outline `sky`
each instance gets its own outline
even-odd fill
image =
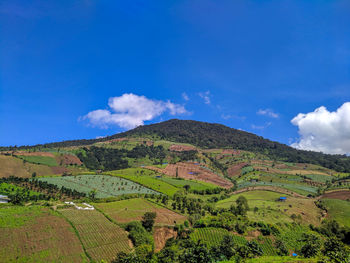
[[[268,1],[228,0],[110,1],[102,0],[62,1],[0,0],[0,145],[26,145],[74,139],[93,138],[114,134],[145,124],[149,124],[175,118],[219,123],[249,132],[302,149],[321,151],[329,153],[350,153],[350,1],[294,1],[290,0]]]

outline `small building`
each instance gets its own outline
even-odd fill
[[[295,253],[292,253],[292,254],[293,257],[297,257],[299,255]]]
[[[287,198],[285,197],[281,197],[277,200],[282,202],[286,201]]]
[[[161,178],[161,176],[159,175],[157,175],[156,178]]]
[[[0,203],[8,203],[10,200],[6,195],[0,195]]]

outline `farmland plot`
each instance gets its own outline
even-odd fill
[[[70,189],[85,193],[87,194],[93,190],[96,190],[96,198],[104,198],[126,194],[132,194],[136,193],[143,194],[160,194],[157,192],[152,190],[141,185],[126,179],[114,176],[104,175],[79,175],[75,176],[55,177],[44,177],[38,178],[38,180],[57,185],[59,187],[63,186]]]
[[[88,255],[94,260],[98,262],[102,260],[110,261],[116,257],[117,253],[122,252],[129,252],[130,250],[129,240],[127,234],[123,229],[111,222],[103,215],[99,212],[95,210],[85,211],[86,210],[67,209],[63,209],[59,212],[73,224],[85,248]]]
[[[83,248],[78,238],[74,233],[73,229],[69,223],[60,215],[45,208],[33,206],[29,207],[10,206],[0,207],[0,262],[89,262],[84,252]]]
[[[186,219],[186,217],[179,214],[161,206],[152,203],[144,199],[140,198],[134,198],[136,199],[131,199],[113,202],[105,203],[95,203],[94,206],[113,219],[121,223],[125,223],[133,221],[137,221],[141,220],[143,215],[147,212],[156,212],[157,216],[155,220],[156,225],[174,225],[176,221],[176,223],[183,223]]]

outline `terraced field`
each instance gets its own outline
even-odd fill
[[[0,262],[63,262],[90,262],[85,254],[82,246],[71,225],[60,215],[46,208],[34,206],[25,207],[23,206],[0,206]]]
[[[247,241],[244,237],[236,235],[235,235],[231,233],[225,229],[219,228],[207,227],[205,228],[201,228],[195,229],[195,231],[190,235],[191,239],[192,239],[196,242],[200,240],[205,243],[210,247],[214,246],[218,246],[223,239],[224,235],[228,235],[227,234],[231,235],[236,245],[244,245]],[[256,240],[259,244],[263,251],[264,255],[269,255],[267,256],[276,255],[276,250],[275,250],[273,245],[271,239],[266,237],[262,237],[260,241]]]
[[[115,224],[111,222],[101,213],[95,210],[87,211],[79,210],[73,209],[64,209],[60,210],[60,213],[69,220],[74,227],[79,236],[88,255],[97,262],[104,260],[108,262],[115,258],[118,252],[128,252],[131,250],[130,245],[131,244],[125,231]]]
[[[144,186],[159,192],[172,196],[179,190],[179,188],[173,185],[161,180],[157,177],[156,172],[145,169],[130,168],[128,169],[120,170],[107,173],[109,174],[127,179],[132,181],[143,185]]]
[[[132,194],[136,193],[141,194],[159,194],[159,193],[141,185],[126,179],[114,176],[102,175],[76,175],[78,176],[46,177],[42,177],[38,178],[38,180],[57,185],[59,187],[63,186],[67,188],[88,194],[93,190],[96,190],[96,198],[104,198],[126,194]]]
[[[321,211],[316,206],[313,199],[293,197],[270,191],[255,190],[234,195],[226,199],[219,201],[216,205],[217,207],[228,208],[236,201],[239,196],[244,196],[248,200],[248,204],[250,208],[248,212],[248,216],[251,220],[262,221],[269,223],[288,222],[293,222],[291,216],[292,214],[299,215],[301,220],[305,223],[318,225],[320,223]],[[282,196],[286,196],[286,201],[282,202],[277,200]],[[257,207],[257,211],[253,211],[255,207]]]
[[[134,198],[136,199],[131,199],[113,202],[105,203],[96,203],[93,205],[111,218],[120,223],[125,223],[133,221],[137,221],[141,220],[143,215],[147,212],[156,212],[157,216],[155,221],[157,225],[173,225],[183,223],[186,219],[186,217],[172,211],[168,209],[153,203],[141,198]]]

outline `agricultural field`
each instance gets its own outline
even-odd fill
[[[230,232],[225,229],[219,228],[207,227],[205,228],[201,228],[195,229],[193,233],[191,233],[190,237],[195,241],[201,240],[202,242],[206,243],[210,247],[214,246],[218,246],[222,240],[224,235],[230,234]],[[231,234],[237,244],[242,245],[246,243],[246,239],[243,237],[236,235]]]
[[[175,186],[179,188],[183,188],[186,185],[190,186],[190,190],[195,190],[199,191],[209,189],[213,189],[219,187],[213,184],[199,181],[191,180],[185,180],[181,178],[174,178],[163,176],[162,177],[158,179],[160,180]]]
[[[173,225],[183,223],[186,219],[186,217],[179,214],[161,206],[153,203],[142,198],[137,198],[133,199],[129,199],[120,201],[105,203],[95,203],[94,206],[100,210],[105,214],[114,220],[119,223],[127,223],[133,221],[140,221],[143,215],[147,212],[156,212],[157,216],[155,222],[157,226],[169,225]]]
[[[1,262],[64,262],[89,262],[87,257],[79,240],[70,224],[60,215],[46,208],[35,206],[20,206],[0,205],[0,248]]]
[[[58,165],[56,160],[54,157],[48,156],[43,156],[27,155],[29,156],[23,155],[15,155],[19,158],[27,162],[33,163],[36,164],[40,164],[50,166],[56,166]]]
[[[184,179],[191,180],[201,181],[213,184],[219,187],[225,188],[229,188],[233,186],[232,182],[221,176],[215,173],[208,168],[204,166],[200,165],[200,163],[190,162],[180,162],[176,164],[168,164],[165,169],[161,169],[154,167],[148,166],[147,168],[155,171],[159,173],[167,175],[175,178],[177,174],[177,176]]]
[[[27,178],[31,177],[33,172],[36,172],[38,176],[41,175],[47,175],[54,174],[53,170],[49,167],[44,165],[40,165],[29,163],[24,163],[21,159],[14,157],[0,154],[0,177],[8,177],[12,175],[14,176]]]
[[[189,236],[196,242],[200,240],[205,243],[210,247],[214,246],[218,246],[222,240],[224,235],[231,235],[234,241],[238,245],[244,245],[247,241],[243,236],[239,236],[231,233],[225,229],[219,228],[209,227],[204,228],[199,228],[195,229],[193,233]],[[277,254],[272,243],[271,239],[266,237],[262,237],[255,240],[259,244],[262,249],[264,254],[269,256]]]
[[[127,179],[143,185],[144,186],[150,188],[154,190],[170,196],[172,196],[180,189],[173,185],[163,181],[158,178],[157,177],[156,172],[145,169],[137,168],[129,168],[127,169],[119,170],[107,173],[109,174]]]
[[[236,201],[239,196],[243,196],[247,199],[250,210],[248,212],[248,216],[251,220],[262,221],[269,223],[288,222],[293,222],[291,215],[295,214],[296,216],[300,216],[300,221],[306,224],[310,224],[311,223],[317,225],[320,223],[321,215],[321,211],[316,206],[313,199],[305,198],[300,198],[283,195],[283,194],[270,191],[255,190],[253,191],[245,192],[234,195],[226,199],[217,202],[216,206],[220,208],[229,208]],[[281,196],[286,197],[286,201],[277,201]],[[255,206],[257,209],[254,211]]]
[[[111,222],[102,214],[95,210],[78,210],[73,208],[71,209],[60,209],[59,212],[72,224],[84,247],[88,256],[93,260],[99,262],[102,260],[109,262],[116,257],[118,252],[129,252],[131,249],[131,244],[126,233],[122,228]]]
[[[350,227],[350,202],[348,201],[341,200],[335,199],[322,199],[323,203],[325,204],[327,208],[327,212],[330,218],[335,219],[339,224]]]
[[[38,180],[57,185],[59,187],[63,186],[67,188],[88,194],[93,190],[97,191],[96,192],[95,198],[104,198],[122,195],[123,194],[160,194],[139,184],[133,182],[119,177],[106,175],[95,175],[92,174],[88,175],[65,176],[57,177],[42,177],[38,178]]]

